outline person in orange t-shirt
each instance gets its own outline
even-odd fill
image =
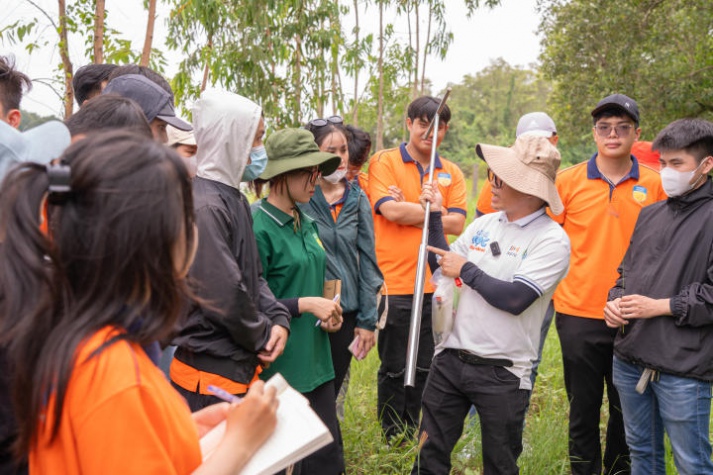
[[[559,285],[554,295],[557,328],[562,350],[565,384],[570,403],[569,426],[569,455],[572,474],[617,473],[630,473],[628,449],[626,444],[619,396],[612,382],[613,347],[616,330],[605,326],[603,310],[609,290],[616,281],[618,267],[627,249],[639,212],[643,207],[666,198],[657,172],[641,164],[631,154],[632,146],[640,135],[638,106],[634,100],[622,94],[615,94],[602,99],[591,113],[594,125],[593,134],[598,151],[587,161],[560,171],[555,182],[564,205],[564,213],[552,217],[563,226],[571,241],[571,261],[569,273]],[[599,426],[602,401],[605,383],[609,402],[609,418],[606,436],[606,447],[602,458]]]
[[[13,407],[18,424],[17,455],[28,454],[30,473],[75,474],[185,474],[194,473],[231,474],[240,471],[276,427],[276,391],[257,382],[240,405],[220,403],[193,414],[157,366],[157,341],[168,336],[193,298],[185,279],[195,252],[196,242],[190,178],[182,159],[173,151],[150,139],[125,130],[95,134],[69,147],[56,164],[46,166],[27,162],[9,172],[0,218],[4,236],[0,252],[0,327],[12,372]],[[198,438],[224,420],[227,431],[210,457],[203,463]],[[48,234],[39,229],[40,210],[45,199],[50,209]]]
[[[660,170],[661,165],[660,162],[660,151],[652,149],[652,142],[648,141],[638,141],[633,144],[631,154],[636,157],[640,164],[646,165],[656,170]]]
[[[409,105],[406,123],[409,133],[409,141],[397,148],[379,151],[369,160],[369,198],[373,208],[377,261],[384,276],[387,297],[381,301],[388,300],[388,313],[385,325],[378,335],[378,349],[381,365],[378,374],[378,412],[384,433],[388,438],[413,431],[418,423],[421,404],[421,398],[434,352],[434,344],[431,327],[431,302],[433,290],[430,271],[427,267],[423,303],[415,385],[414,389],[404,387],[404,371],[418,255],[425,213],[419,202],[423,182],[428,179],[429,166],[434,166],[434,177],[438,182],[443,201],[443,226],[446,234],[458,235],[463,231],[466,215],[466,190],[464,177],[458,166],[436,154],[431,164],[431,151],[434,135],[438,146],[446,135],[451,114],[447,106],[441,111],[437,133],[424,139],[424,135],[441,102],[432,97],[424,96],[415,100]]]

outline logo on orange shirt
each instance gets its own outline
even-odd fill
[[[641,203],[645,202],[647,197],[647,189],[644,187],[640,185],[635,185],[632,192],[633,198],[636,202]]]
[[[440,186],[442,186],[446,187],[450,185],[452,181],[452,179],[451,174],[443,172],[439,172],[438,175],[437,179]]]

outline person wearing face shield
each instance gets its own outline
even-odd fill
[[[285,307],[277,301],[264,278],[252,225],[252,219],[248,200],[239,188],[241,182],[253,180],[265,167],[267,159],[262,142],[265,131],[262,109],[251,100],[226,91],[206,90],[194,105],[193,114],[195,140],[197,145],[197,173],[193,181],[194,205],[199,238],[196,256],[188,275],[197,285],[197,294],[205,304],[191,310],[186,322],[172,342],[178,347],[170,367],[170,377],[174,386],[187,400],[193,411],[220,401],[207,390],[209,385],[218,386],[235,395],[243,395],[261,372],[283,352],[290,328],[290,315]]]
[[[614,346],[613,380],[620,397],[627,443],[630,450],[632,474],[665,473],[664,430],[669,437],[678,474],[713,474],[709,433],[713,371],[713,217],[713,182],[708,174],[713,168],[713,123],[698,119],[681,119],[670,124],[657,135],[652,147],[660,152],[661,182],[668,199],[644,208],[640,213],[628,249],[618,270],[619,276],[604,309],[606,325],[617,330]]]

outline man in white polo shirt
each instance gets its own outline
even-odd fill
[[[424,442],[411,474],[441,474],[451,472],[450,454],[462,432],[464,419],[471,405],[475,406],[481,421],[484,474],[518,474],[517,460],[522,450],[522,432],[527,403],[532,386],[530,375],[538,350],[542,322],[557,284],[566,275],[569,265],[570,248],[568,236],[545,212],[547,205],[555,215],[561,213],[563,207],[554,183],[560,160],[559,153],[546,138],[526,135],[518,138],[511,148],[479,144],[475,151],[489,166],[488,176],[493,188],[492,205],[498,212],[475,219],[462,235],[449,247],[444,237],[440,218],[441,198],[436,187],[425,184],[420,201],[432,203],[429,235],[430,265],[435,268],[437,254],[443,276],[462,279],[463,284],[452,333],[438,346],[423,396],[420,440]]]

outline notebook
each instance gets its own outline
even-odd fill
[[[333,441],[332,435],[316,413],[311,408],[307,399],[301,394],[289,385],[282,375],[277,373],[265,384],[276,388],[279,401],[277,412],[277,424],[274,432],[267,440],[238,475],[271,475],[284,469],[320,449]],[[208,459],[222,438],[225,431],[225,422],[222,422],[201,439],[200,443],[203,460]]]

